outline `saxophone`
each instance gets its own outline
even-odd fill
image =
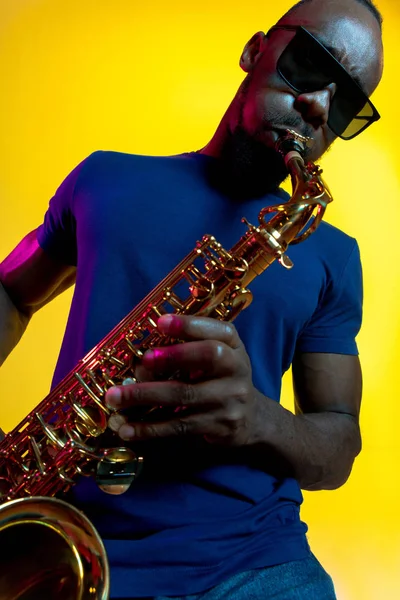
[[[135,382],[135,366],[148,348],[178,342],[160,334],[157,329],[157,318],[166,313],[208,316],[225,321],[232,321],[251,303],[252,295],[246,286],[277,259],[286,270],[294,265],[286,253],[288,246],[305,240],[317,228],[332,197],[321,177],[321,168],[302,159],[309,140],[288,129],[276,141],[276,149],[284,158],[292,183],[292,197],[288,202],[262,209],[256,227],[243,218],[248,230],[228,252],[211,235],[205,235],[180,264],[95,347],[77,365],[25,419],[0,442],[0,585],[2,600],[33,600],[39,598],[56,598],[60,600],[107,600],[109,596],[109,569],[104,546],[96,530],[83,513],[56,496],[67,492],[79,476],[94,476],[104,492],[116,494],[125,492],[140,471],[143,460],[107,429],[110,412],[103,400],[108,387]],[[149,410],[138,418],[151,418]]]

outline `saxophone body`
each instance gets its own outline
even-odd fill
[[[161,335],[157,329],[157,319],[165,313],[205,316],[231,322],[251,303],[252,297],[248,285],[277,259],[285,269],[294,266],[286,253],[288,246],[303,241],[317,228],[332,197],[322,179],[319,167],[303,160],[307,139],[289,130],[277,142],[277,149],[284,157],[292,182],[292,198],[287,202],[260,211],[257,226],[243,220],[248,230],[230,250],[225,250],[212,235],[205,235],[188,255],[97,345],[76,366],[26,418],[0,442],[0,550],[0,597],[5,600],[30,600],[55,597],[61,600],[107,600],[109,596],[109,574],[106,553],[97,532],[83,514],[56,496],[64,494],[82,476],[94,476],[104,492],[116,494],[125,492],[140,471],[143,459],[123,445],[106,427],[110,413],[104,402],[105,393],[112,386],[135,382],[135,367],[148,348],[180,342]],[[37,553],[30,542],[25,558],[23,538],[37,539]],[[137,418],[153,418],[148,409]],[[39,550],[47,546],[47,562]]]

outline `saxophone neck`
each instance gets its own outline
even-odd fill
[[[332,201],[332,195],[321,177],[322,171],[319,166],[304,160],[307,149],[312,144],[312,140],[301,135],[291,130],[286,130],[279,138],[276,143],[276,149],[282,156],[292,180],[292,194],[287,203],[273,206],[267,206],[259,212],[259,224],[262,234],[269,245],[276,245],[276,256],[280,256],[279,260],[282,262],[283,253],[290,244],[296,244],[306,239],[319,225],[324,214],[327,204]]]
[[[276,149],[284,159],[287,170],[291,178],[292,188],[292,202],[297,202],[301,200],[318,199],[321,205],[325,205],[332,201],[332,196],[326,184],[321,177],[322,173],[322,169],[317,165],[311,162],[305,162],[305,157],[308,149],[312,147],[313,141],[312,139],[301,135],[292,130],[285,130],[276,142]]]
[[[307,181],[308,177],[308,171],[304,159],[307,149],[311,147],[313,142],[311,138],[306,137],[299,134],[293,130],[286,130],[278,139],[276,143],[276,149],[284,159],[286,167],[292,179],[292,184],[294,188],[299,181]]]

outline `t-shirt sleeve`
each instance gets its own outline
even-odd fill
[[[328,353],[354,355],[358,354],[356,338],[361,326],[362,318],[363,289],[362,276],[362,269],[358,244],[354,239],[352,249],[337,280],[329,283],[314,314],[301,333],[298,339],[296,350],[300,352]]]
[[[77,183],[83,167],[87,159],[85,159],[67,176],[51,199],[42,224],[37,228],[37,240],[42,249],[52,257],[66,264],[76,266],[77,260],[76,225],[73,203]]]

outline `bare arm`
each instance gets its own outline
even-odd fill
[[[32,316],[35,312],[73,284],[75,280],[75,268],[63,264],[51,258],[42,250],[37,241],[35,230],[27,235],[0,265],[0,363],[1,365],[21,338]]]
[[[330,354],[298,354],[293,364],[293,377],[296,406],[296,416],[288,412],[284,416],[282,406],[276,405],[276,447],[290,463],[294,469],[294,473],[302,488],[307,490],[334,489],[342,486],[349,477],[355,459],[361,450],[361,437],[359,425],[359,417],[362,388],[362,379],[360,363],[357,356]]]
[[[361,450],[361,437],[359,423],[362,383],[361,369],[358,357],[337,354],[305,353],[296,356],[292,367],[295,398],[295,414],[257,392],[258,397],[261,398],[255,446],[261,454],[265,448],[265,458],[268,465],[271,449],[282,474],[296,478],[302,489],[310,491],[337,489],[345,483],[350,475],[355,458]]]

